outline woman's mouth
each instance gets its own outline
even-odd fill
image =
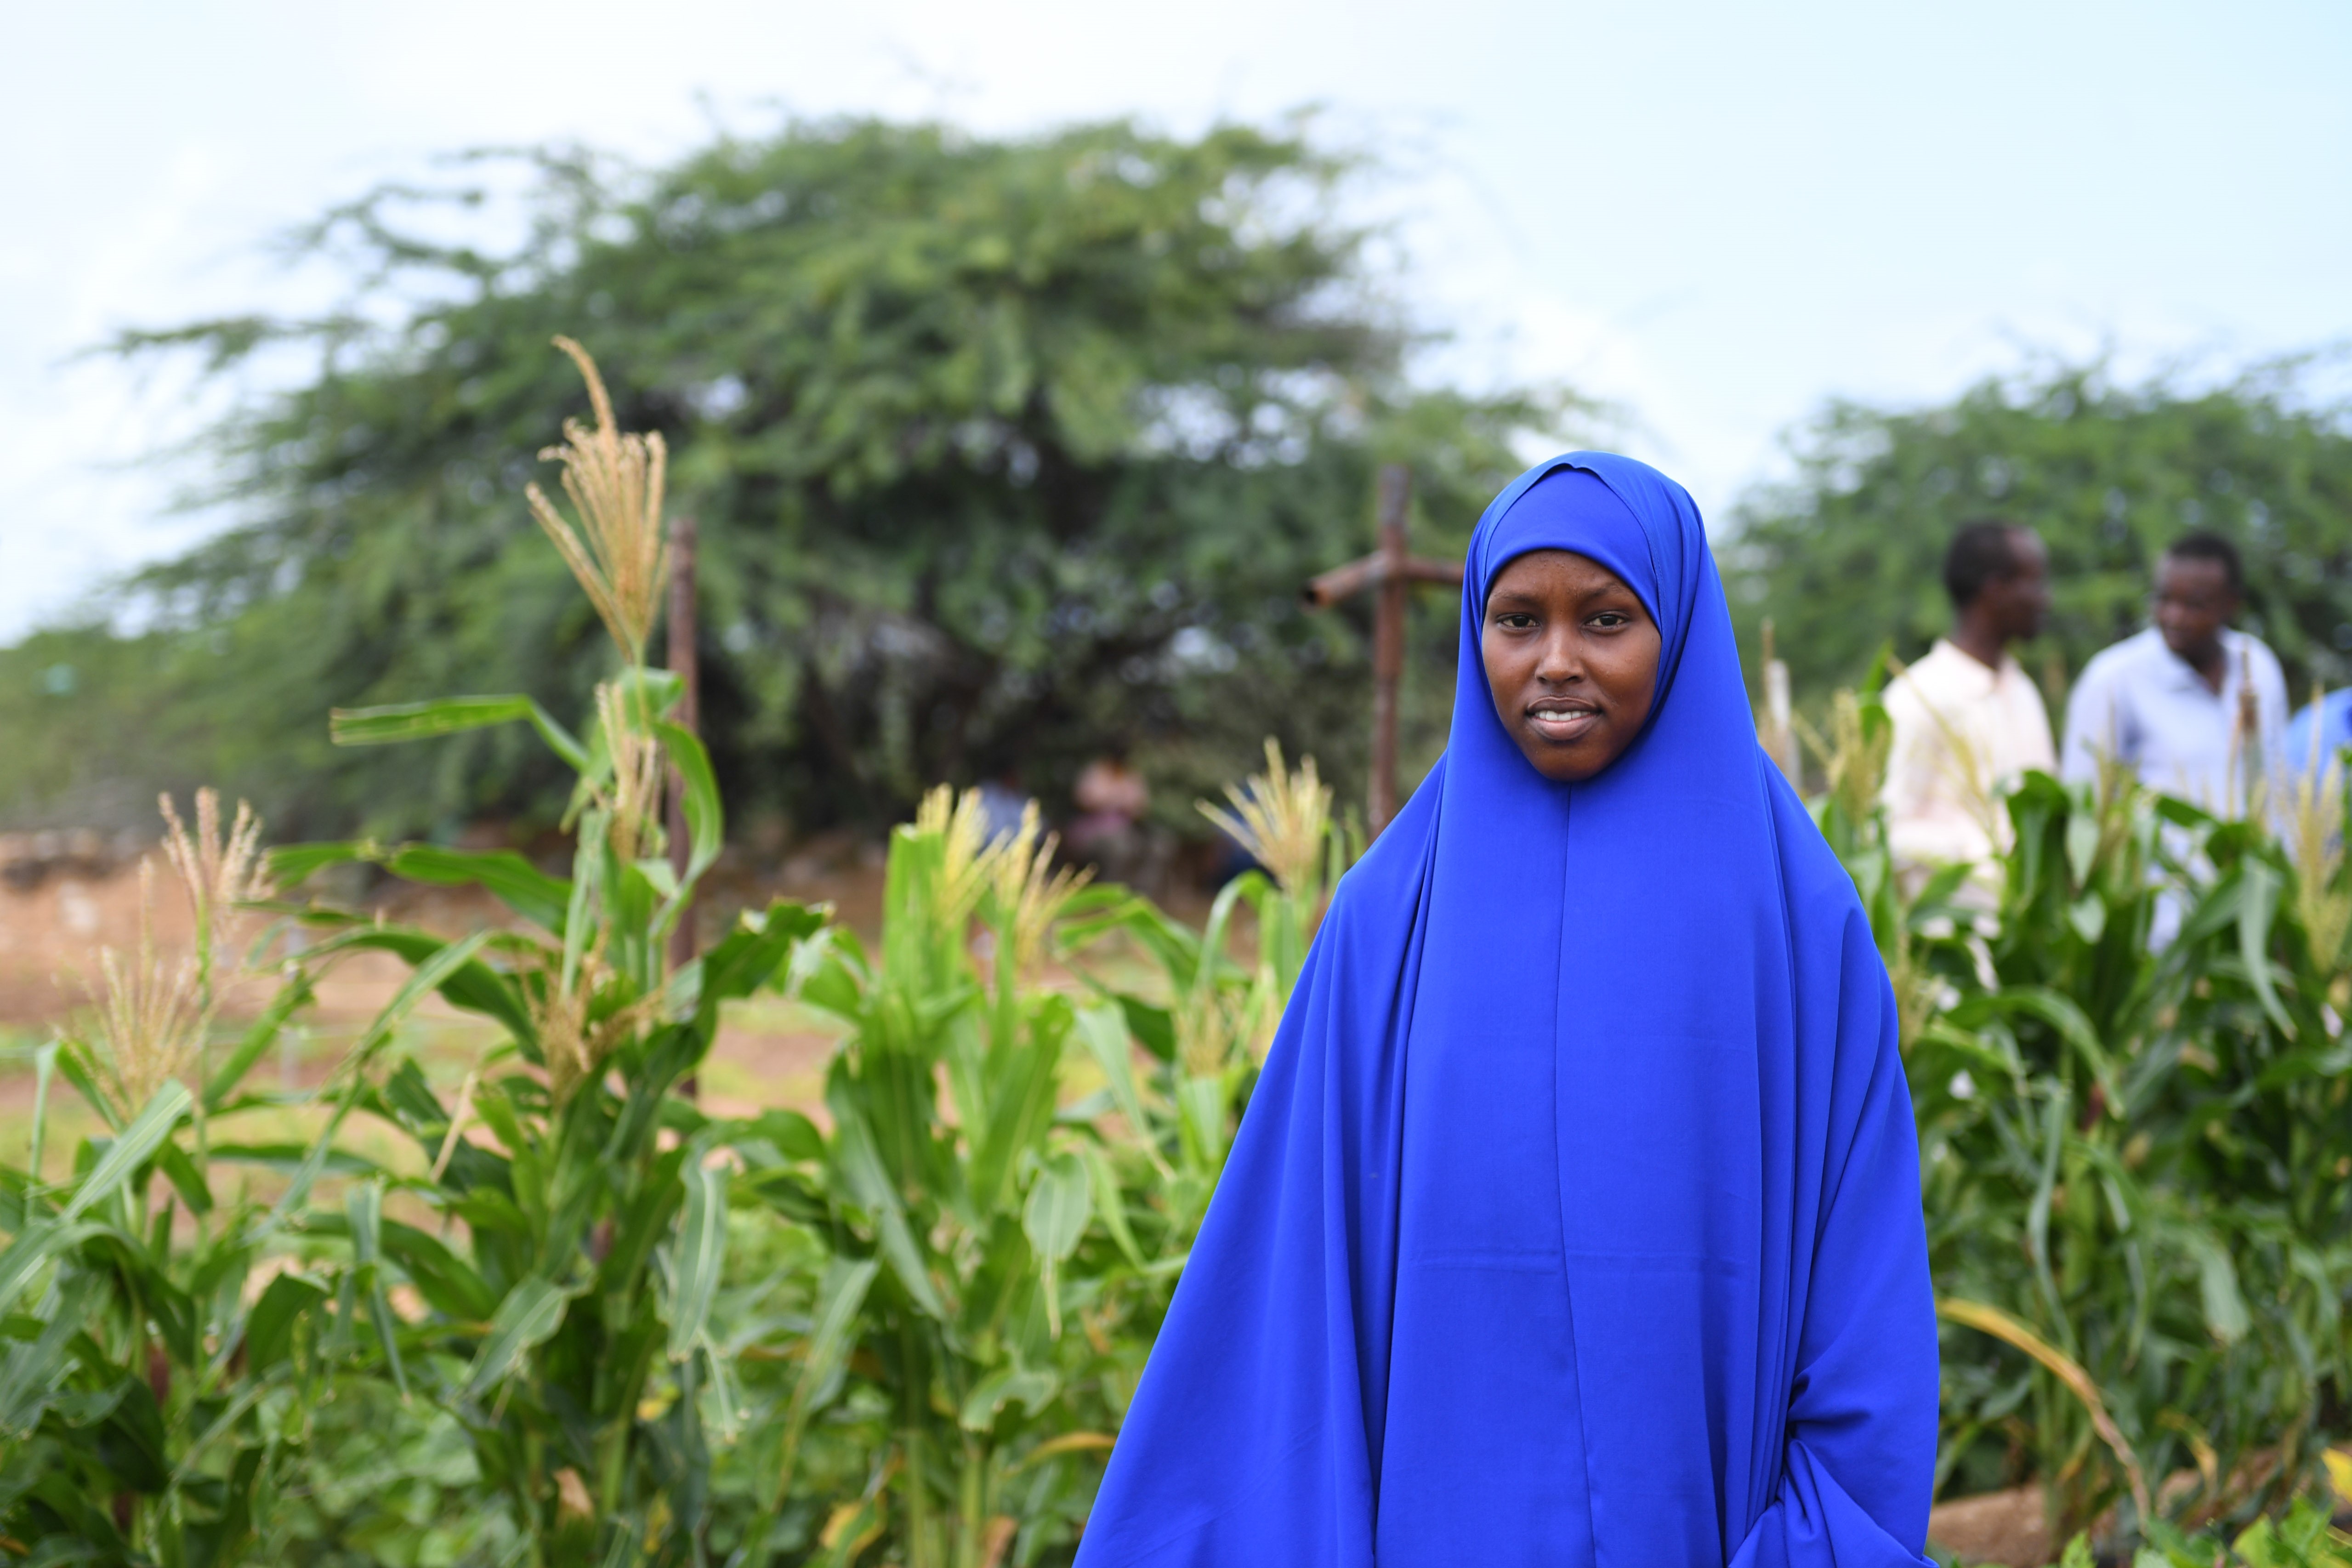
[[[1581,739],[1599,724],[1601,717],[1597,708],[1589,703],[1575,700],[1547,700],[1531,705],[1525,710],[1528,724],[1535,733],[1549,742],[1567,743]]]

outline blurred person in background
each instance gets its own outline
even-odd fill
[[[1953,863],[1982,864],[2007,845],[2007,820],[1999,805],[2001,791],[2027,770],[2056,771],[2056,757],[2042,697],[2009,652],[2010,645],[2039,636],[2050,606],[2046,549],[2035,531],[2007,519],[1969,521],[1954,536],[1944,563],[1943,581],[1953,605],[1952,629],[1922,659],[1895,675],[1882,696],[1894,734],[1882,798],[1888,816],[1889,846],[1900,869],[1914,873]]]
[[[1083,767],[1073,786],[1073,799],[1078,813],[1064,837],[1072,858],[1095,865],[1105,879],[1139,888],[1152,879],[1154,855],[1143,826],[1150,797],[1146,781],[1119,747],[1097,757]]]
[[[978,786],[985,835],[992,841],[1020,832],[1027,809],[1034,804],[1033,796],[1024,786],[1019,766],[1008,765],[996,771]]]
[[[2210,532],[2192,532],[2173,542],[2158,563],[2151,627],[2094,656],[2075,685],[2069,704],[2062,763],[2068,782],[2096,782],[2104,762],[2126,767],[2147,786],[2228,817],[2247,811],[2254,777],[2284,773],[2287,706],[2283,673],[2274,655],[2259,638],[2228,626],[2242,608],[2243,574],[2238,552],[2229,541]]]
[[[2325,694],[2296,713],[2289,724],[2284,743],[2287,765],[2297,771],[2324,775],[2347,746],[2352,746],[2352,687]]]

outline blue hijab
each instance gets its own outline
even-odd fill
[[[1083,1531],[1078,1566],[1658,1568],[1921,1563],[1937,1440],[1937,1360],[1913,1129],[1891,990],[1852,883],[1757,742],[1726,605],[1696,506],[1678,484],[1626,458],[1576,452],[1529,469],[1488,507],[1465,564],[1456,696],[1447,753],[1333,898]],[[1570,549],[1608,566],[1643,600],[1662,632],[1656,693],[1647,728],[1609,769],[1581,784],[1549,782],[1526,761],[1497,719],[1480,660],[1481,612],[1496,574],[1519,553]]]

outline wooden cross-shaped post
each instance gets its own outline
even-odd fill
[[[1304,586],[1303,596],[1309,607],[1324,608],[1369,589],[1378,588],[1374,616],[1374,722],[1369,810],[1370,830],[1376,837],[1398,809],[1397,757],[1399,692],[1403,668],[1407,593],[1415,583],[1459,589],[1465,571],[1462,563],[1411,556],[1406,548],[1406,521],[1411,485],[1410,471],[1401,464],[1383,465],[1379,475],[1379,548],[1375,552],[1321,574]]]

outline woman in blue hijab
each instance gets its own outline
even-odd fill
[[[1446,755],[1337,892],[1277,1036],[1083,1534],[1078,1567],[1669,1568],[1920,1564],[1937,1442],[1937,1358],[1911,1116],[1890,986],[1851,881],[1757,742],[1725,601],[1695,504],[1678,485],[1630,458],[1578,452],[1531,468],[1486,509],[1468,552],[1453,729]]]

